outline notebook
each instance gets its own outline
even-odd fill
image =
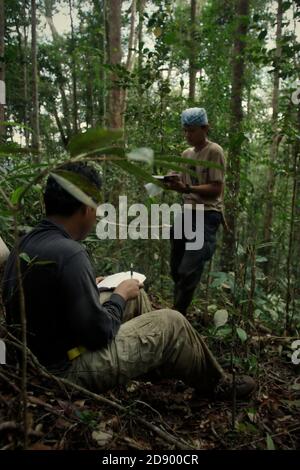
[[[118,273],[108,276],[97,285],[98,289],[108,290],[116,287],[122,282],[126,280],[134,279],[138,280],[141,284],[146,280],[146,276],[140,273],[134,272],[132,274],[132,278],[131,275],[131,271],[126,271],[128,272],[122,272]]]
[[[178,174],[171,174],[169,175],[152,175],[152,177],[156,179],[161,181],[166,182],[174,180],[176,180],[180,179],[180,175]]]

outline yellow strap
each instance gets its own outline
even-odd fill
[[[87,350],[82,346],[80,346],[72,349],[67,352],[69,360],[73,360],[79,356]]]

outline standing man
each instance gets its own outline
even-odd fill
[[[211,259],[216,247],[216,236],[218,228],[223,219],[224,205],[223,201],[225,169],[225,161],[223,149],[217,144],[208,140],[207,136],[209,127],[206,111],[202,108],[188,108],[180,115],[187,142],[192,146],[183,152],[182,157],[191,159],[199,160],[199,165],[192,166],[193,176],[186,173],[181,173],[178,178],[167,184],[168,188],[183,193],[183,203],[192,205],[192,230],[196,231],[196,204],[204,204],[204,243],[201,249],[195,250],[186,250],[185,230],[182,230],[182,239],[175,239],[173,227],[171,238],[171,273],[175,284],[174,299],[174,308],[185,315],[193,297],[194,292],[201,278],[205,262]],[[207,166],[200,163],[207,162]],[[184,221],[181,214],[183,228]]]

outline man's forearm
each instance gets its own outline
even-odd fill
[[[222,190],[222,183],[216,183],[218,184],[211,183],[207,183],[209,184],[195,185],[187,186],[182,192],[186,193],[190,193],[199,194],[200,196],[213,197],[217,197],[221,194]]]

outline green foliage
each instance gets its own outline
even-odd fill
[[[117,142],[122,138],[123,134],[122,130],[114,130],[102,129],[91,129],[74,137],[70,143],[68,149],[72,157],[77,156],[84,157],[88,156],[92,153],[99,153],[104,154],[103,149],[108,146],[112,144]],[[110,149],[110,153],[112,153],[114,149]]]
[[[31,148],[31,97],[30,4],[19,0],[5,2],[7,20],[5,57],[8,105],[6,119],[6,142],[0,145],[0,188],[13,205],[22,207],[19,214],[20,234],[24,233],[38,221],[43,211],[42,189],[49,170],[64,178],[57,168],[71,157],[76,160],[86,159],[94,162],[103,177],[104,201],[115,202],[120,194],[127,194],[130,202],[152,203],[181,201],[179,195],[169,191],[154,200],[148,197],[143,184],[152,181],[151,173],[165,174],[168,170],[193,172],[190,168],[195,162],[181,159],[180,155],[187,145],[180,127],[180,113],[187,105],[204,106],[207,110],[211,126],[209,138],[223,146],[226,155],[230,146],[241,146],[239,186],[239,197],[235,202],[239,209],[237,237],[239,246],[236,259],[236,274],[222,271],[220,260],[221,248],[216,252],[209,290],[218,309],[236,310],[245,318],[253,306],[254,321],[261,321],[276,330],[282,328],[287,298],[287,259],[293,185],[299,174],[295,174],[294,159],[299,131],[298,108],[290,101],[299,77],[299,46],[291,18],[296,21],[300,15],[298,2],[283,1],[284,14],[281,59],[277,59],[274,38],[276,30],[276,2],[253,0],[248,18],[249,32],[246,44],[245,88],[241,98],[244,113],[242,131],[233,132],[230,105],[231,95],[233,34],[237,24],[234,3],[217,0],[207,1],[198,13],[196,29],[192,38],[190,32],[190,1],[147,1],[143,17],[144,26],[142,42],[134,45],[136,55],[133,70],[126,70],[125,63],[129,32],[130,12],[124,9],[122,15],[124,64],[109,65],[106,47],[106,32],[102,2],[74,0],[75,38],[67,30],[55,37],[44,35],[44,3],[39,4],[39,89],[42,154],[38,164]],[[172,282],[169,277],[169,245],[167,241],[140,240],[133,243],[130,239],[121,244],[116,241],[99,242],[92,233],[87,244],[96,261],[97,269],[104,273],[126,268],[127,259],[134,252],[135,261],[147,274],[154,291],[171,299]],[[104,129],[107,116],[107,98],[110,88],[109,75],[112,71],[116,74],[118,84],[126,93],[124,142],[122,132]],[[290,286],[292,315],[295,326],[300,324],[299,295],[299,193],[297,188]],[[271,252],[267,256],[264,251],[264,213],[269,196],[265,183],[271,169],[275,174]],[[276,159],[270,164],[270,151],[274,132],[271,116],[274,70],[279,71],[280,85],[277,132],[281,139]],[[9,244],[13,245],[12,214],[3,198],[0,202],[0,231]],[[197,75],[195,104],[188,101],[188,75],[191,50],[195,53]],[[131,161],[128,155],[133,148],[152,148],[154,155],[153,167],[143,162]],[[79,135],[75,135],[73,88],[75,62]],[[65,1],[57,0],[53,2],[53,13],[61,11]],[[229,324],[217,329],[216,334],[226,336]],[[237,326],[249,334],[247,321]],[[250,260],[248,246],[254,246],[255,256]],[[238,338],[246,343],[245,334],[237,330]],[[271,264],[270,274],[265,275],[266,264]],[[27,98],[24,82],[27,67]],[[227,178],[235,178],[227,170]],[[72,180],[76,187],[81,185]]]
[[[74,173],[66,171],[62,172],[61,170],[60,174],[50,173],[51,177],[55,179],[55,180],[63,189],[69,193],[76,199],[86,205],[95,209],[97,209],[97,205],[92,198],[87,195],[81,188],[86,186],[86,182],[80,176]],[[65,176],[60,176],[63,174]]]

